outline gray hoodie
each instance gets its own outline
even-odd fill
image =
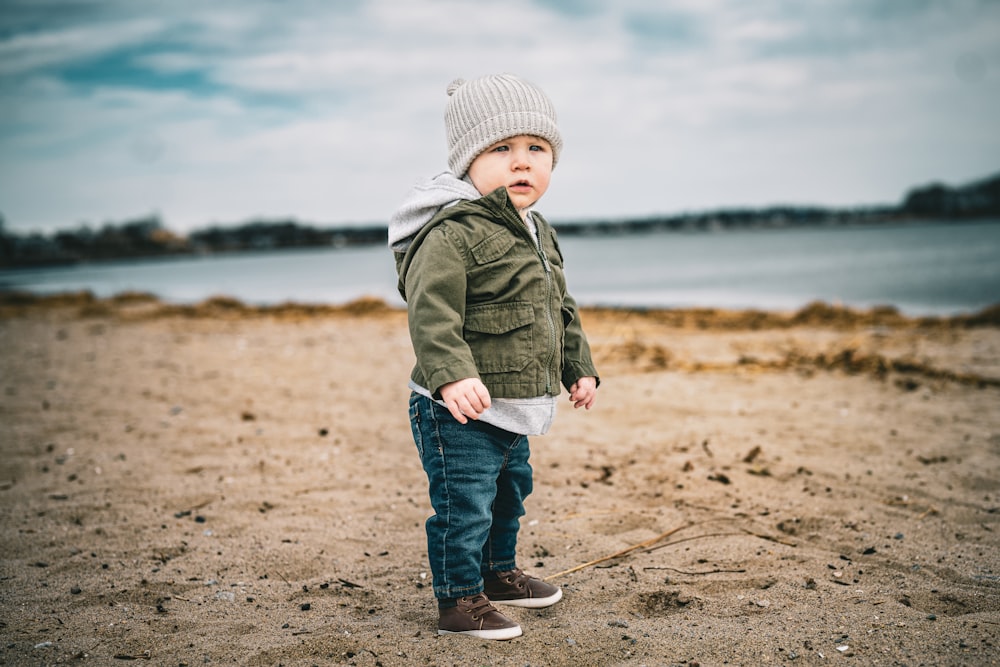
[[[431,178],[423,179],[415,184],[403,202],[390,219],[388,227],[388,243],[393,252],[405,252],[413,238],[442,208],[455,204],[461,201],[479,199],[481,195],[470,181],[457,178],[447,170]]]

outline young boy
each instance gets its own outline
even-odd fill
[[[457,633],[485,639],[509,639],[521,635],[521,627],[496,609],[491,602],[531,608],[547,607],[561,600],[561,589],[522,572],[516,565],[515,549],[523,503],[533,488],[527,436],[545,434],[554,416],[556,398],[562,382],[576,408],[593,406],[599,381],[574,301],[566,289],[562,257],[553,229],[532,207],[546,191],[562,145],[552,104],[541,90],[520,78],[505,74],[452,82],[445,114],[450,171],[418,184],[389,222],[389,244],[395,252],[400,293],[407,302],[410,334],[417,361],[410,380],[409,414],[413,436],[426,473],[434,515],[426,523],[428,554],[439,611],[439,634]]]

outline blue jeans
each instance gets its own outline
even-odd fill
[[[437,598],[455,598],[483,592],[483,573],[514,569],[519,520],[524,514],[523,501],[532,492],[532,471],[529,461],[528,438],[472,419],[465,426],[456,421],[448,410],[427,397],[414,393],[410,396],[409,413],[413,435],[429,484],[430,501],[435,514],[427,520],[426,527],[429,563],[433,578],[433,590]]]

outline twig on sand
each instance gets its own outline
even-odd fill
[[[646,553],[662,548],[675,545],[681,543],[694,540],[712,537],[717,537],[741,535],[743,533],[727,532],[725,533],[713,533],[698,535],[669,542],[648,547],[645,550]]]
[[[746,534],[762,539],[793,547],[797,546],[794,542],[788,541],[781,538],[761,533],[758,533],[746,528],[740,528],[741,533],[727,532],[713,533],[698,535],[648,547],[645,550],[647,553],[658,549],[675,545],[680,543],[704,538],[730,536]]]
[[[797,543],[777,537],[761,533],[758,533],[745,528],[742,528],[743,532],[752,536],[765,540],[792,547],[797,547]]]
[[[544,580],[549,580],[584,569],[603,562],[624,556],[636,550],[648,547],[682,530],[690,527],[696,525],[695,523],[688,523],[669,530],[645,541],[636,544],[614,553],[545,577]]]
[[[720,573],[745,573],[746,569],[742,568],[736,569],[716,569],[701,571],[687,571],[672,567],[666,566],[649,566],[643,568],[644,571],[653,570],[667,570],[690,576],[701,575],[706,575]]]
[[[935,507],[931,506],[928,509],[918,516],[916,519],[921,520],[932,514],[939,514],[938,510]]]
[[[691,522],[669,530],[654,537],[611,554],[545,577],[546,581],[581,570],[601,563],[619,558],[641,549],[648,553],[657,549],[678,544],[683,542],[711,537],[729,536],[743,534],[747,534],[762,539],[793,547],[797,546],[795,543],[740,527],[741,533],[713,533],[694,536],[662,544],[657,544],[668,537],[684,529],[712,521]],[[746,570],[719,570],[715,571],[688,573],[683,574],[711,574],[717,572],[742,572]]]

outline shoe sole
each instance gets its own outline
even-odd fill
[[[481,639],[498,640],[509,640],[520,636],[523,634],[520,626],[516,626],[509,628],[502,628],[490,630],[451,631],[441,629],[437,630],[439,635],[462,635]]]
[[[507,600],[490,598],[490,601],[496,604],[527,608],[544,608],[553,605],[562,599],[562,590],[557,588],[557,592],[550,596],[543,598],[519,598]]]

